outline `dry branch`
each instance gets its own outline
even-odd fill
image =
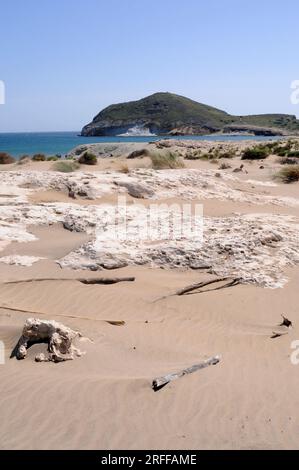
[[[186,287],[177,291],[176,295],[180,296],[188,294],[196,290],[203,288],[209,285],[221,282],[227,281],[230,279],[225,277],[226,278],[219,278],[207,281],[205,281],[193,284]],[[214,290],[222,289],[227,287],[231,287],[238,284],[241,281],[238,279],[234,279],[221,286],[215,288]]]
[[[2,284],[11,284],[28,283],[33,282],[54,281],[77,281],[86,285],[95,285],[99,284],[106,285],[114,284],[122,282],[134,282],[136,277],[124,277],[122,278],[38,278],[19,280],[11,281],[7,281]]]
[[[55,316],[60,317],[62,317],[74,319],[87,320],[100,322],[104,322],[114,326],[123,326],[126,324],[125,321],[121,320],[110,320],[104,319],[94,318],[83,316],[79,316],[68,314],[55,314]],[[49,316],[49,312],[40,312],[20,308],[16,307],[2,306],[0,304],[0,309],[28,314],[31,314],[37,316],[46,315],[44,316]]]
[[[170,382],[182,377],[188,374],[191,374],[199,370],[207,367],[211,365],[215,365],[219,363],[221,358],[218,354],[215,356],[210,358],[200,363],[194,365],[188,368],[182,370],[176,373],[169,374],[158,378],[154,379],[152,383],[152,387],[155,392],[159,390],[169,383]]]
[[[241,283],[241,281],[238,277],[232,280],[228,280],[230,279],[226,277],[225,278],[221,278],[213,279],[208,281],[204,281],[190,285],[179,290],[170,295],[161,297],[155,300],[154,302],[165,299],[169,297],[177,295],[177,296],[188,295],[192,294],[193,293],[200,293],[223,289],[226,288],[235,286]],[[197,292],[192,292],[194,291],[205,287],[216,283],[224,282],[225,281],[229,281],[225,284],[214,288],[201,291]]]

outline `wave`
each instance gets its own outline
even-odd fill
[[[126,133],[119,134],[118,137],[127,137],[138,136],[143,137],[152,136],[156,136],[156,134],[151,133],[149,128],[144,127],[142,126],[138,126],[138,125],[128,129]]]

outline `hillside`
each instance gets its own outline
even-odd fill
[[[233,116],[221,110],[192,100],[185,97],[169,93],[156,93],[141,100],[111,105],[100,112],[93,120],[82,129],[82,136],[107,136],[125,134],[132,129],[136,131],[162,135],[185,135],[206,134],[218,132],[248,132],[258,135],[271,135],[295,133],[299,132],[299,122],[295,116],[282,114],[270,114],[246,116]]]

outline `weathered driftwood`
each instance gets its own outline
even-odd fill
[[[11,284],[28,283],[32,282],[53,281],[77,281],[84,284],[89,285],[103,284],[106,285],[114,284],[122,282],[134,282],[136,277],[124,277],[122,278],[36,278],[4,282],[4,284]]]
[[[188,374],[191,374],[201,369],[205,368],[209,366],[218,364],[221,358],[218,354],[200,363],[194,365],[188,368],[182,370],[176,373],[169,374],[158,378],[154,379],[152,383],[152,387],[155,392],[162,388],[170,382],[178,379]]]
[[[275,339],[284,335],[288,334],[288,332],[274,332],[273,330],[272,335],[270,338],[273,339]]]
[[[213,288],[213,290],[217,290],[229,287],[232,287],[240,283],[240,280],[236,278],[237,279],[229,280],[229,278],[224,277],[226,278],[219,278],[201,282],[190,285],[177,291],[175,295],[181,296],[184,295],[188,294],[196,290],[203,288],[212,284],[228,281],[226,284]]]
[[[60,362],[69,360],[73,360],[75,356],[80,357],[83,353],[78,348],[74,346],[73,341],[78,337],[82,337],[81,333],[73,330],[60,323],[53,321],[48,321],[31,318],[26,320],[23,330],[22,335],[19,340],[16,349],[16,355],[17,359],[25,359],[29,345],[33,343],[44,342],[48,342],[48,355],[40,354],[36,357],[36,362],[48,362],[46,361]]]
[[[123,278],[110,278],[92,279],[94,278],[86,279],[78,279],[78,281],[84,284],[88,285],[103,284],[108,285],[123,282],[133,282],[135,281],[135,277],[125,277]]]

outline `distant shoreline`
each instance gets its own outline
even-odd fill
[[[176,140],[182,140],[233,141],[252,140],[261,141],[286,138],[281,136],[256,136],[248,134],[232,133],[228,134],[218,133],[206,135],[166,136],[148,136],[144,137],[140,136],[120,137],[92,137],[78,136],[78,132],[72,132],[68,131],[64,132],[32,132],[10,133],[0,133],[0,152],[6,152],[17,158],[23,155],[32,155],[36,153],[43,153],[47,155],[64,155],[68,153],[77,146],[95,143],[147,143],[165,139]]]

